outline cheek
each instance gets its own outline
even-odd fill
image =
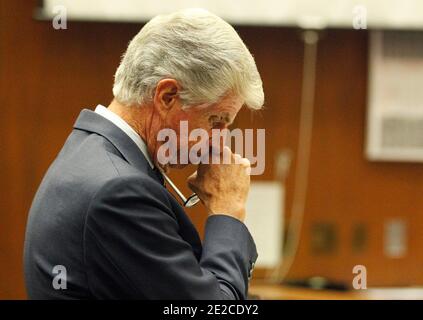
[[[175,113],[177,114],[173,114],[169,115],[168,120],[167,126],[178,132],[179,132],[180,128],[182,122],[187,121],[189,124],[189,119],[185,114],[181,113]]]
[[[211,128],[209,127],[208,118],[203,117],[202,113],[191,112],[176,112],[167,116],[167,122],[165,126],[174,130],[176,133],[178,140],[178,149],[187,147],[189,149],[202,138],[198,138],[198,141],[189,141],[190,134],[193,130],[198,129],[202,129],[208,133],[209,137],[211,137]],[[207,143],[207,141],[204,142]]]
[[[169,116],[165,125],[165,128],[170,129],[171,129],[175,132],[178,139],[178,142],[184,139],[186,135],[187,129],[188,128],[189,128],[188,122],[189,123],[188,119],[182,115],[178,114],[174,114],[176,115]]]
[[[178,149],[185,148],[189,148],[192,146],[192,142],[189,141],[190,132],[194,129],[195,129],[196,125],[193,120],[188,117],[185,115],[177,115],[170,120],[168,124],[168,128],[170,128],[174,130],[176,134],[177,138],[177,141]]]

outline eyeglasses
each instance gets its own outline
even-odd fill
[[[187,199],[182,193],[170,179],[163,171],[162,169],[159,169],[161,173],[166,181],[172,188],[181,200],[183,204],[184,207],[189,208],[195,206],[200,200],[200,199],[196,193],[191,194]]]

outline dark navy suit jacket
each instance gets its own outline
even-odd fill
[[[196,230],[181,206],[163,184],[163,178],[157,171],[152,169],[136,144],[118,127],[95,112],[85,109],[80,114],[65,144],[45,175],[32,203],[27,224],[24,255],[25,278],[28,296],[32,299],[243,299],[247,297],[248,283],[257,255],[255,244],[246,226],[237,219],[223,215],[211,215],[206,222],[205,235],[202,244]]]

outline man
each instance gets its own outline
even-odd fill
[[[250,179],[247,172],[249,161],[231,153],[231,164],[200,164],[196,173],[189,178],[189,185],[198,195],[209,213],[202,245],[197,232],[178,201],[165,188],[161,171],[168,171],[170,167],[181,168],[184,164],[159,163],[157,153],[163,142],[156,139],[161,129],[171,129],[178,133],[181,121],[187,121],[190,131],[200,128],[210,132],[215,128],[227,128],[244,104],[253,109],[260,109],[264,101],[262,83],[252,56],[232,27],[217,16],[201,9],[187,9],[171,14],[156,17],[146,24],[130,43],[115,76],[113,91],[115,98],[108,107],[98,106],[94,112],[86,109],[81,112],[67,141],[46,174],[34,198],[28,220],[24,257],[26,286],[30,298],[43,299],[246,299],[248,290],[248,282],[257,257],[254,241],[243,222]],[[216,146],[210,145],[212,151]]]

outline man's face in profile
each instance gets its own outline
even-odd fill
[[[227,129],[233,122],[236,116],[243,105],[243,100],[233,95],[228,95],[217,103],[210,105],[200,105],[183,108],[181,104],[177,104],[169,112],[166,118],[167,128],[172,129],[176,132],[177,140],[177,163],[169,164],[169,167],[176,168],[182,168],[188,165],[191,159],[188,157],[188,163],[181,161],[181,152],[189,152],[194,145],[207,145],[207,150],[213,147],[222,149],[223,143],[223,138],[216,141],[212,141],[212,130],[220,130]],[[208,135],[199,137],[197,136],[195,140],[189,139],[192,132],[197,129],[202,129]]]

